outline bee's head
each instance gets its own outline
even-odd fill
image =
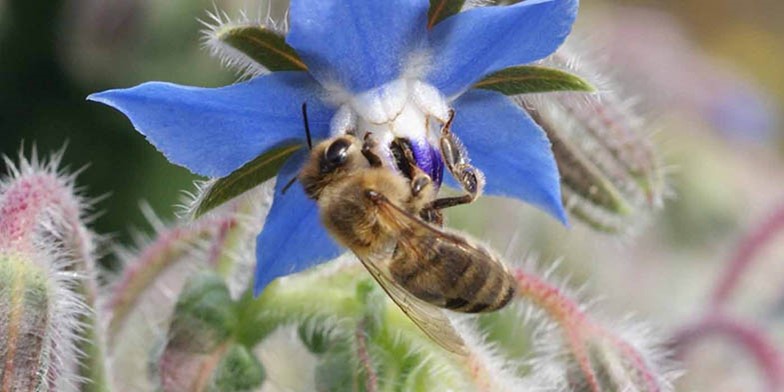
[[[348,165],[350,158],[350,154],[354,149],[354,153],[358,152],[354,145],[355,138],[348,135],[344,137],[339,137],[320,144],[316,149],[316,155],[310,158],[317,158],[319,163],[319,171],[323,174],[328,174],[343,169]]]
[[[323,188],[334,182],[344,178],[351,173],[369,166],[366,159],[361,154],[361,144],[356,137],[349,135],[343,135],[320,142],[312,150],[309,158],[298,177],[310,198],[317,199]]]

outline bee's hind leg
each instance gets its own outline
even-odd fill
[[[451,126],[455,113],[452,109],[448,119],[441,129],[440,145],[442,157],[446,167],[451,174],[461,185],[466,194],[455,197],[448,197],[435,200],[428,206],[437,210],[473,202],[481,193],[485,184],[484,176],[482,172],[470,164],[467,154],[462,144],[451,131]]]

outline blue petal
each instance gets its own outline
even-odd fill
[[[344,252],[332,239],[320,221],[317,204],[306,196],[300,184],[295,184],[288,189],[285,194],[281,193],[282,187],[292,178],[296,176],[304,161],[308,151],[300,151],[290,158],[279,173],[272,205],[261,232],[257,239],[256,250],[257,262],[255,271],[254,294],[259,295],[267,285],[276,278],[298,272],[335,258]]]
[[[561,197],[559,175],[550,144],[543,130],[521,109],[505,96],[495,92],[479,90],[471,90],[454,103],[456,114],[452,129],[464,144],[473,165],[484,172],[486,179],[485,194],[517,198],[535,205],[559,219],[565,225],[567,221]]]
[[[432,31],[431,38],[433,66],[427,79],[447,96],[452,96],[463,91],[489,73],[514,65],[529,63],[545,57],[555,51],[569,33],[577,12],[578,0],[531,0],[509,6],[478,7],[455,15],[436,25]]]
[[[428,0],[292,0],[290,10],[290,31],[286,38],[288,44],[292,46],[303,59],[316,79],[324,84],[337,82],[352,92],[361,92],[398,78],[411,50],[421,49],[426,33],[427,14],[429,5]]]
[[[88,99],[106,104],[119,110],[129,118],[137,130],[142,134],[173,163],[184,166],[195,173],[212,177],[225,176],[270,148],[295,140],[305,140],[301,108],[302,103],[307,101],[310,126],[315,138],[326,136],[333,110],[325,106],[317,96],[321,90],[317,83],[305,72],[279,72],[241,83],[219,88],[200,88],[157,82],[146,83],[132,88],[106,91],[90,95]]]

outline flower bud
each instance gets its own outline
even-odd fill
[[[0,390],[47,390],[68,391],[106,388],[101,335],[97,333],[94,315],[90,308],[96,298],[96,283],[92,280],[94,259],[93,252],[94,242],[91,234],[84,225],[84,202],[74,193],[73,176],[65,176],[58,172],[59,154],[54,155],[50,160],[41,162],[34,152],[30,161],[21,157],[18,166],[6,159],[10,175],[0,182],[0,319]]]
[[[22,257],[14,258],[4,255],[0,257],[0,323],[0,389],[5,390],[23,391],[45,389],[50,380],[57,377],[58,370],[48,354],[54,342],[55,324],[58,320],[53,319],[51,312],[54,288],[48,280],[46,271],[38,267],[30,260]]]
[[[567,209],[575,217],[598,230],[608,232],[625,232],[633,228],[651,211],[660,205],[664,189],[661,168],[652,146],[643,133],[642,122],[614,91],[600,88],[600,93],[565,92],[517,96],[518,101],[544,130],[553,144],[553,151],[561,176],[562,192]],[[603,84],[590,79],[591,72],[584,69],[568,51],[562,50],[543,62],[544,65],[574,71],[599,87]]]
[[[585,341],[582,350],[573,351],[571,357],[567,363],[567,379],[571,390],[579,392],[624,391],[657,392],[671,389],[670,384],[651,368],[652,364],[638,351],[627,343],[612,336],[606,336],[602,334],[594,334]],[[585,353],[584,357],[578,354]]]

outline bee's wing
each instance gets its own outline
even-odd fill
[[[359,257],[361,262],[391,298],[412,321],[434,341],[447,350],[456,354],[467,355],[464,342],[442,310],[417,298],[398,285],[389,274],[388,269],[384,266],[380,265],[382,260],[371,257]]]
[[[377,194],[375,197],[375,202],[379,208],[379,214],[386,224],[395,227],[400,231],[419,232],[428,231],[440,241],[446,242],[455,247],[459,248],[464,252],[472,255],[473,260],[483,260],[497,265],[504,270],[508,268],[499,260],[493,257],[488,257],[487,251],[482,249],[475,244],[470,243],[460,236],[445,231],[429,224],[418,217],[400,208],[383,195]],[[417,245],[409,241],[404,236],[398,240],[413,253],[419,253]]]

